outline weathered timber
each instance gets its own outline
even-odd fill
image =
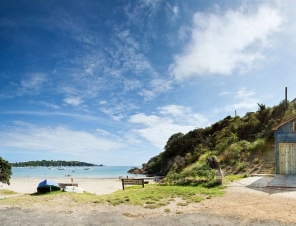
[[[78,183],[58,183],[60,188],[64,189],[66,186],[74,186],[78,187]]]
[[[127,185],[142,185],[142,188],[144,188],[144,179],[121,179],[122,181],[122,186],[124,191],[124,186]]]

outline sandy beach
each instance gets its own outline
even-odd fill
[[[77,183],[80,188],[87,192],[99,195],[105,194],[109,194],[115,191],[122,189],[122,185],[120,179],[115,179],[87,178],[75,178],[73,183]],[[0,183],[0,189],[6,189],[14,191],[23,194],[29,193],[29,194],[37,192],[37,187],[40,182],[46,179],[46,178],[12,178],[10,181],[10,185]],[[58,183],[71,183],[71,178],[66,177],[64,178],[48,178],[49,179],[54,181]]]

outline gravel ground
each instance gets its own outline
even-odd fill
[[[175,216],[171,216],[152,218],[130,219],[124,218],[120,213],[97,213],[81,214],[77,213],[73,214],[60,214],[44,212],[15,208],[1,209],[0,216],[1,224],[6,226],[19,225],[25,226],[38,225],[46,226],[53,225],[59,226],[64,225],[77,225],[81,226],[88,225],[103,225],[122,226],[126,225],[133,226],[144,226],[151,225],[158,226],[169,225],[173,226],[188,225],[198,225],[202,226],[215,225],[226,225],[230,226],[235,225],[263,225],[267,226],[288,225],[293,225],[269,220],[262,221],[221,216],[204,213],[187,214]]]

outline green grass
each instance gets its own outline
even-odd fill
[[[228,175],[224,177],[224,182],[225,184],[229,184],[230,182],[235,181],[242,179],[246,177],[246,174],[231,174],[233,175]]]
[[[120,191],[115,192],[109,195],[97,196],[93,202],[98,203],[108,203],[115,206],[122,203],[125,204],[147,206],[146,208],[151,208],[168,205],[170,201],[174,200],[174,198],[178,197],[182,198],[185,202],[189,203],[194,202],[199,202],[203,200],[209,196],[220,196],[224,194],[224,190],[223,187],[218,187],[208,188],[201,186],[192,187],[190,186],[165,186],[149,185],[144,188],[127,187],[127,189]]]
[[[10,195],[19,194],[15,192],[10,190],[4,189],[0,189],[0,195]]]
[[[148,185],[145,188],[134,186],[127,187],[125,190],[121,190],[107,195],[97,195],[84,192],[83,194],[60,192],[54,192],[43,194],[21,195],[23,196],[14,197],[4,200],[0,200],[0,204],[21,205],[29,206],[38,203],[49,205],[54,200],[58,200],[60,199],[67,200],[67,204],[72,205],[78,205],[89,204],[96,205],[104,203],[108,203],[114,206],[122,204],[129,205],[137,205],[142,206],[145,208],[153,209],[166,206],[171,202],[174,202],[176,197],[183,200],[176,205],[184,206],[190,203],[199,202],[209,197],[222,196],[225,191],[223,186],[219,186],[208,188],[204,186],[170,186]]]

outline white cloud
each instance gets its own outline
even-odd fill
[[[63,99],[64,102],[70,105],[77,106],[81,104],[82,102],[83,104],[83,100],[80,99],[82,98],[76,97],[69,97],[71,98],[67,98]]]
[[[106,105],[107,103],[107,101],[105,100],[101,101],[98,103],[101,105]]]
[[[192,29],[190,41],[185,48],[182,54],[175,56],[175,61],[170,67],[171,72],[177,80],[184,79],[192,76],[208,74],[230,74],[235,70],[243,71],[253,67],[257,61],[264,58],[262,50],[264,47],[268,47],[271,35],[278,31],[283,20],[278,10],[268,7],[262,6],[255,12],[248,12],[243,7],[236,11],[228,10],[224,14],[216,13],[196,13],[194,16],[194,25]]]
[[[144,124],[142,125],[150,126],[154,126],[160,123],[161,119],[162,118],[158,118],[160,117],[154,115],[148,116],[147,115],[143,113],[141,113],[131,116],[129,121],[133,123]]]
[[[159,115],[148,115],[141,113],[134,115],[130,117],[129,122],[139,124],[142,128],[134,130],[134,133],[144,138],[149,141],[155,146],[162,149],[165,145],[169,137],[174,134],[179,132],[186,133],[193,129],[197,127],[204,127],[209,123],[207,119],[203,116],[192,112],[191,109],[183,106],[173,105],[167,105],[169,106],[159,107]]]
[[[0,142],[2,147],[7,147],[24,151],[28,150],[38,152],[48,152],[74,155],[78,156],[87,154],[91,156],[99,154],[96,152],[106,152],[123,147],[125,145],[113,137],[110,139],[106,138],[102,131],[98,130],[96,135],[88,132],[72,130],[68,128],[60,126],[58,127],[42,127],[20,122],[15,124],[15,126],[5,128],[0,131]]]
[[[107,137],[111,138],[112,136],[112,139],[115,138],[115,140],[119,138],[113,134],[112,134],[106,130],[102,129],[96,129],[96,132],[98,136],[103,137]]]
[[[164,107],[159,108],[159,112],[162,114],[176,116],[183,116],[185,112],[190,110],[189,109],[183,106],[173,105],[169,105]]]
[[[229,92],[226,91],[219,93],[218,97],[219,96],[225,96],[229,95]]]
[[[253,95],[254,97],[255,93],[253,90],[245,90],[247,89],[243,87],[243,88],[240,89],[236,94],[235,98],[238,99],[243,99],[243,100],[252,98]]]
[[[144,97],[144,100],[153,100],[151,99],[155,98],[156,94],[155,92],[151,90],[144,89],[140,91],[139,94],[139,95]]]
[[[254,97],[256,93],[252,90],[247,90],[246,88],[242,88],[238,91],[237,91],[234,97],[234,99],[236,103],[230,104],[222,108],[218,108],[214,109],[215,114],[216,113],[224,111],[229,112],[231,112],[237,110],[241,110],[241,109],[254,111],[256,109],[257,105],[260,101],[259,99]]]

